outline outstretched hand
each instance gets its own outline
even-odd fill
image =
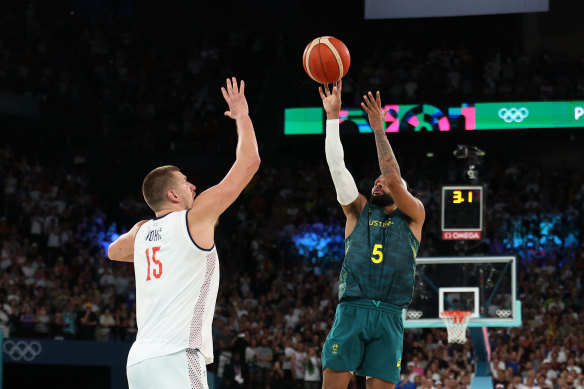
[[[383,131],[385,128],[385,117],[389,109],[383,109],[381,105],[380,93],[378,90],[374,99],[371,92],[368,92],[368,94],[363,96],[364,102],[360,103],[362,107],[368,115],[369,122],[372,129],[377,130]]]
[[[342,81],[334,82],[333,85],[332,94],[327,84],[323,85],[323,87],[319,87],[319,93],[322,100],[324,109],[327,114],[327,119],[338,119],[341,106],[341,101]]]
[[[235,120],[242,117],[249,115],[249,109],[244,93],[245,84],[243,80],[241,82],[239,88],[236,79],[237,78],[233,77],[226,80],[226,87],[221,87],[221,91],[230,109],[223,114]]]

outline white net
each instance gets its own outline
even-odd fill
[[[463,344],[467,342],[466,333],[467,325],[472,312],[468,311],[444,311],[441,316],[445,323],[448,333],[448,343],[456,343]]]

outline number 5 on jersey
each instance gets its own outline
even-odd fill
[[[372,252],[372,256],[371,258],[372,262],[377,264],[382,262],[383,260],[383,252],[381,251],[383,248],[384,247],[380,244],[375,244]]]
[[[152,270],[152,275],[157,279],[161,277],[162,273],[162,262],[156,259],[156,253],[161,249],[161,245],[156,247],[152,247],[152,260],[153,264],[158,267]],[[149,254],[150,248],[145,250],[148,265],[147,270],[147,276],[146,281],[151,281],[151,267],[150,252]]]

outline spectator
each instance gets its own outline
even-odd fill
[[[268,340],[266,336],[261,337],[261,345],[255,348],[255,352],[256,362],[255,361],[256,369],[255,373],[256,375],[256,381],[259,385],[258,387],[266,388],[270,386],[270,373],[272,369],[273,359],[273,353],[272,349],[268,344]]]
[[[51,316],[47,311],[46,307],[43,304],[37,307],[34,317],[34,332],[36,337],[47,338],[49,335]]]
[[[292,379],[297,387],[302,386],[302,382],[304,381],[305,369],[303,362],[306,356],[305,345],[299,341],[298,337],[296,342],[293,346],[294,352],[291,357],[290,364],[291,362],[291,367]]]
[[[575,364],[575,360],[574,357],[570,357],[567,361],[566,370],[571,373],[572,371],[576,372],[576,375],[578,375],[582,373],[582,371],[581,367]]]
[[[68,302],[65,307],[63,311],[62,319],[63,323],[63,335],[65,339],[72,339],[76,337],[76,317],[73,311],[73,307],[71,302]]]
[[[112,340],[113,336],[112,331],[116,325],[116,321],[109,308],[110,307],[106,307],[103,312],[99,316],[99,324],[96,329],[95,337],[97,341],[107,341]]]
[[[416,387],[417,386],[413,382],[409,380],[409,374],[401,374],[401,378],[400,379],[396,385],[396,389],[415,389]]]
[[[279,358],[279,359],[275,361],[270,372],[270,381],[272,385],[274,388],[278,388],[282,387],[285,383],[285,376],[283,368],[282,370],[282,365],[281,358]]]
[[[97,324],[97,318],[96,314],[92,311],[92,304],[88,302],[84,304],[84,309],[79,311],[77,318],[78,322],[78,330],[79,338],[85,340],[95,340],[95,331]]]
[[[317,389],[321,387],[321,360],[318,356],[315,347],[309,347],[307,355],[304,359],[303,363],[304,367],[304,389]]]
[[[4,303],[0,303],[0,331],[2,335],[3,338],[7,338],[10,337],[10,317],[11,311],[10,306]]]
[[[420,373],[416,370],[416,365],[414,361],[410,361],[407,363],[408,379],[410,382],[414,382],[414,378]]]
[[[53,320],[50,324],[49,336],[53,339],[58,340],[64,340],[65,338],[64,327],[65,329],[65,324],[63,321],[63,317],[62,313],[59,312],[54,315],[54,319]]]
[[[293,382],[294,380],[292,370],[292,358],[295,353],[295,350],[293,346],[293,341],[291,337],[288,337],[283,340],[285,345],[284,349],[284,353],[282,357],[281,356],[282,362],[282,369],[284,373],[284,378],[285,382]]]
[[[126,324],[125,335],[125,341],[129,342],[133,342],[135,340],[137,332],[137,324],[135,310],[131,310],[125,323]]]
[[[225,368],[223,375],[225,382],[226,388],[230,389],[235,388],[247,388],[249,385],[249,380],[247,368],[245,363],[241,359],[241,355],[238,353],[234,353],[231,362]]]
[[[534,377],[530,376],[528,376],[524,384],[520,384],[518,389],[534,389],[537,387]]]

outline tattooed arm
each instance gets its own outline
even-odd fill
[[[393,152],[391,145],[389,144],[383,124],[378,129],[374,129],[375,138],[377,149],[378,157],[381,173],[386,179],[386,181],[401,181],[401,174],[398,163]]]
[[[369,120],[371,127],[374,131],[380,169],[384,181],[395,203],[400,210],[414,221],[414,224],[419,224],[420,234],[425,215],[424,207],[420,201],[409,193],[405,183],[402,179],[400,169],[394,153],[386,135],[385,128],[385,117],[387,110],[382,108],[379,91],[377,91],[375,99],[370,91],[367,95],[363,96],[364,100],[361,105],[368,115]],[[413,229],[417,227],[412,226]]]

